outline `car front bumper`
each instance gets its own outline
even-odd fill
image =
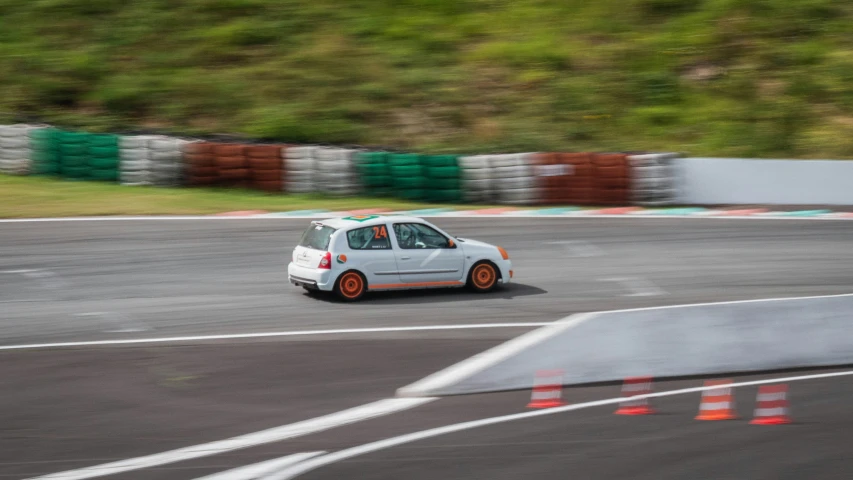
[[[512,268],[512,262],[509,260],[504,260],[496,262],[501,274],[501,283],[506,284],[510,283],[513,275]]]
[[[314,268],[302,267],[291,262],[288,266],[288,278],[291,283],[298,286],[304,286],[309,288],[313,288],[324,291],[332,291],[334,287],[334,278],[331,270],[322,270]]]

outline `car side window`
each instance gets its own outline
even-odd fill
[[[378,226],[365,227],[347,231],[347,239],[350,249],[357,250],[374,250],[391,249],[391,242],[385,225],[376,225]]]
[[[423,249],[448,248],[450,244],[449,240],[443,235],[434,229],[426,225],[415,223],[408,223],[406,224],[394,224],[393,227],[398,244],[401,249]]]

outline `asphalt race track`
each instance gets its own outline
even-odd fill
[[[0,478],[24,478],[86,467],[223,439],[304,420],[392,397],[395,389],[535,327],[502,327],[499,323],[541,325],[578,312],[703,302],[848,293],[853,282],[852,224],[844,221],[682,219],[440,218],[433,221],[454,234],[501,245],[510,251],[516,282],[495,293],[481,296],[458,290],[374,294],[354,306],[310,295],[286,282],[286,264],[307,220],[241,219],[0,223],[0,347],[29,344],[216,335],[227,337],[214,340],[10,350],[0,350],[3,395],[0,406]],[[456,433],[354,458],[305,474],[304,478],[508,478],[572,471],[583,478],[841,478],[853,465],[843,447],[852,441],[849,401],[853,377],[792,382],[792,406],[798,425],[764,428],[735,422],[694,423],[698,394],[660,398],[661,416],[628,418],[613,416],[611,407],[599,407]],[[126,472],[105,478],[193,478],[294,453],[336,450],[443,425],[524,411],[529,391],[441,399],[409,410],[322,432],[197,459]],[[571,402],[618,397],[617,386],[567,389]],[[376,331],[228,339],[237,334],[351,329],[380,328]],[[750,418],[755,389],[751,387],[738,400],[740,414]],[[702,384],[699,379],[657,385],[659,390]],[[488,328],[443,329],[455,325],[480,325]],[[436,330],[405,329],[428,326]]]

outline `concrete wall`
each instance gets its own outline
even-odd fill
[[[678,203],[701,205],[742,204],[836,205],[853,205],[853,161],[809,160],[771,160],[724,158],[683,158],[676,161],[677,173]]]
[[[606,381],[616,381],[633,376],[665,377],[770,370],[795,367],[827,366],[853,363],[853,295],[739,302],[581,314],[522,336],[398,391],[401,396],[446,395],[530,388],[536,370],[563,369],[566,385]]]

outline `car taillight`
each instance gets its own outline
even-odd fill
[[[497,248],[501,255],[504,260],[508,260],[509,258],[509,256],[506,250],[501,247],[497,247]]]
[[[321,260],[319,265],[318,268],[321,269],[331,269],[331,254],[330,252],[326,252]]]

